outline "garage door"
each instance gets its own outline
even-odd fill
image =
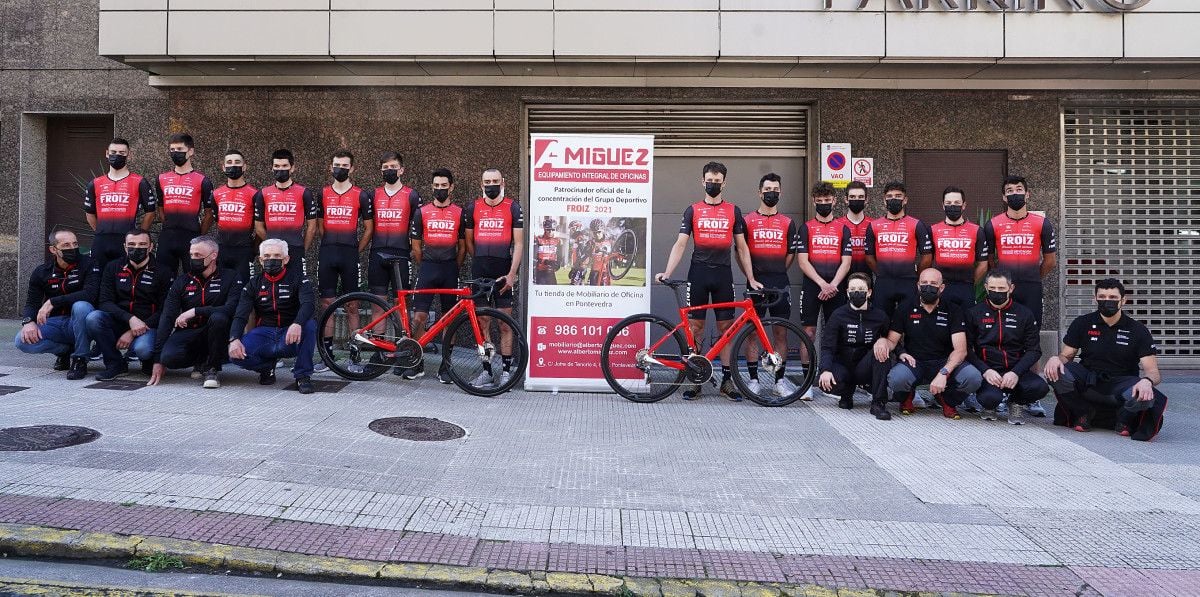
[[[1200,366],[1200,264],[1195,259],[1200,256],[1200,106],[1184,107],[1064,107],[1064,225],[1060,253],[1065,263],[1064,327],[1076,316],[1094,309],[1093,284],[1098,278],[1117,277],[1132,291],[1127,311],[1150,328],[1157,341],[1164,366]]]

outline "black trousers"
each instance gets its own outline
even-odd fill
[[[190,240],[198,236],[200,232],[178,229],[163,229],[159,236],[156,252],[157,260],[161,267],[173,275],[177,274],[181,271],[187,271],[190,258]]]
[[[210,316],[203,326],[184,329],[174,328],[164,345],[159,361],[168,369],[172,369],[199,366],[204,370],[213,369],[219,370],[222,363],[226,361],[231,321],[229,317],[221,313],[217,313]]]
[[[1074,426],[1080,417],[1085,417],[1094,425],[1107,428],[1123,425],[1129,428],[1133,440],[1148,441],[1156,435],[1162,427],[1164,414],[1167,404],[1167,397],[1155,388],[1153,400],[1139,401],[1132,398],[1132,387],[1142,379],[1137,376],[1110,376],[1091,371],[1078,362],[1074,361],[1066,364],[1063,374],[1052,386],[1059,403],[1053,420],[1056,425]]]
[[[222,246],[219,250],[218,257],[219,267],[223,269],[231,269],[238,272],[244,282],[249,280],[250,264],[254,257],[254,248],[251,246]]]
[[[991,384],[984,380],[980,387],[976,392],[976,397],[981,406],[986,409],[994,410],[1005,400],[1005,396],[1007,392],[1009,402],[1024,405],[1030,404],[1039,400],[1049,392],[1049,386],[1043,378],[1030,370],[1019,376],[1017,384],[1014,388],[1005,390]]]
[[[831,365],[830,371],[834,377],[835,383],[830,393],[841,398],[852,397],[857,387],[865,387],[871,395],[873,402],[887,403],[887,376],[894,363],[894,359],[890,357],[885,362],[880,362],[875,358],[872,350],[866,350],[861,356],[857,356],[848,362],[837,360]]]
[[[1024,306],[1031,310],[1035,318],[1035,324],[1040,331],[1042,322],[1043,310],[1043,289],[1041,281],[1016,281],[1013,291],[1012,297],[1015,302]]]
[[[873,304],[880,308],[891,318],[900,304],[917,294],[916,278],[899,278],[877,277],[874,285],[873,296]]]
[[[952,281],[947,283],[942,295],[941,300],[949,303],[957,304],[964,311],[972,307],[976,304],[976,297],[974,284],[963,282]]]

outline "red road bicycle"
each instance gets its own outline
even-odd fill
[[[423,366],[424,346],[438,339],[443,333],[439,371],[446,370],[454,383],[466,392],[480,396],[494,396],[508,391],[520,381],[528,361],[528,348],[521,329],[510,316],[496,309],[478,307],[476,301],[489,300],[496,286],[496,279],[477,279],[464,282],[464,286],[456,289],[403,290],[397,282],[396,303],[391,305],[371,293],[357,292],[341,295],[323,312],[318,329],[324,338],[318,343],[320,355],[329,368],[343,378],[360,381],[373,379],[390,370]],[[457,303],[418,338],[412,338],[408,302],[411,297],[420,294],[457,296]],[[361,309],[372,306],[363,319],[368,322],[355,330],[339,322],[351,308]],[[501,359],[504,330],[511,333],[512,362],[508,373],[503,370]],[[399,281],[399,264],[392,261],[393,278]],[[328,336],[325,329],[333,329],[333,336]]]
[[[620,395],[634,402],[654,402],[664,399],[682,385],[698,385],[714,380],[714,361],[726,345],[732,341],[733,380],[744,396],[762,406],[784,406],[797,400],[811,385],[815,376],[815,352],[811,342],[800,327],[788,320],[780,318],[760,319],[754,307],[767,307],[787,299],[788,291],[775,289],[746,290],[744,300],[689,307],[679,291],[689,283],[683,280],[661,280],[676,293],[680,323],[674,324],[659,316],[647,313],[630,316],[612,327],[602,345],[601,368],[610,386]],[[707,351],[702,352],[687,320],[690,313],[717,308],[735,308],[743,311]]]

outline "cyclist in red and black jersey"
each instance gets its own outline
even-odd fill
[[[706,198],[689,206],[684,212],[678,237],[672,248],[664,272],[657,274],[656,279],[669,278],[681,260],[689,239],[695,239],[688,275],[689,303],[694,306],[735,300],[730,259],[730,250],[735,247],[739,266],[747,276],[747,285],[756,290],[763,286],[755,279],[745,236],[745,222],[739,209],[722,198],[728,169],[719,162],[709,162],[702,168],[702,181]],[[721,354],[722,370],[721,393],[734,401],[742,399],[731,378],[731,345],[727,345]],[[723,332],[733,324],[733,309],[713,309],[718,329]],[[705,323],[706,310],[691,312],[691,327],[696,337],[701,337]],[[698,398],[700,390],[698,385],[683,391],[683,399],[692,400]]]
[[[307,249],[311,246],[317,230],[318,206],[312,192],[294,181],[295,159],[291,151],[286,149],[279,149],[272,153],[272,168],[274,184],[262,188],[254,195],[254,209],[255,229],[259,239],[278,238],[288,243],[288,254],[295,267],[297,258],[303,260]],[[301,268],[306,270],[306,263],[300,263]]]
[[[95,233],[92,243],[90,255],[95,266],[101,270],[111,261],[125,258],[124,239],[126,231],[139,226],[137,214],[141,210],[140,227],[148,230],[154,221],[157,207],[157,201],[152,185],[142,177],[127,168],[131,152],[129,141],[118,137],[111,141],[106,151],[106,158],[109,168],[107,173],[92,180],[85,189],[83,206],[88,223]]]
[[[249,266],[256,253],[256,241],[254,229],[254,199],[257,189],[245,180],[245,157],[239,150],[229,149],[224,157],[223,168],[227,183],[213,190],[213,203],[217,225],[216,237],[219,244],[218,268],[236,270],[243,281],[249,278]]]
[[[870,223],[870,219],[866,217],[865,211],[867,199],[867,193],[865,184],[859,181],[852,181],[846,188],[846,214],[837,220],[849,229],[851,234],[852,257],[850,273],[871,273],[871,268],[867,263],[865,253],[866,231]]]
[[[562,239],[556,235],[557,222],[552,216],[546,216],[542,223],[543,234],[534,238],[534,256],[535,264],[533,278],[533,283],[540,285],[557,285],[556,271],[561,267],[561,259]]]
[[[590,244],[592,253],[590,265],[590,272],[588,278],[588,286],[607,286],[613,284],[609,270],[609,263],[612,258],[612,241],[608,237],[604,219],[593,219],[590,225],[592,239]]]
[[[344,148],[335,152],[331,157],[330,172],[334,182],[324,187],[318,200],[316,229],[321,240],[318,261],[318,290],[322,309],[327,308],[339,293],[343,294],[360,290],[361,281],[359,256],[369,246],[373,234],[374,216],[369,195],[349,179],[354,171],[353,154]],[[357,303],[349,303],[346,310],[348,324],[351,330],[359,328],[359,312]],[[322,336],[332,343],[333,321],[331,318]],[[323,362],[317,369],[322,372],[327,369]],[[364,231],[359,235],[360,220]]]
[[[417,191],[399,180],[405,171],[402,154],[390,151],[380,155],[380,166],[384,185],[373,190],[370,196],[375,219],[368,265],[367,281],[370,292],[386,300],[392,300],[388,293],[392,286],[392,271],[387,261],[398,260],[401,264],[399,285],[404,289],[411,289],[411,252],[410,235],[412,218],[422,202]]]
[[[789,269],[795,258],[796,223],[788,216],[778,212],[782,180],[778,174],[772,172],[761,177],[758,192],[760,203],[758,208],[745,216],[746,238],[753,276],[765,288],[778,289],[784,291],[783,298],[777,303],[769,307],[756,307],[758,315],[790,319],[791,313]],[[747,365],[751,388],[757,390],[762,383],[758,376],[758,344],[751,342],[746,347]],[[774,380],[768,380],[774,387],[775,393],[781,396],[789,396],[796,390],[784,376],[785,368],[782,364],[778,369]],[[787,330],[776,326],[772,331],[774,347],[779,354],[787,355]]]
[[[414,262],[418,267],[417,289],[452,289],[458,286],[459,271],[465,256],[465,213],[461,206],[452,203],[454,179],[452,172],[446,168],[433,171],[432,180],[433,201],[424,205],[413,214],[411,230],[412,256]],[[424,333],[429,311],[435,296],[430,294],[418,294],[413,297],[412,306],[414,310],[412,336],[419,337]],[[414,379],[424,375],[424,362],[402,374],[405,379]],[[438,380],[445,384],[453,383],[448,374],[448,363],[443,361],[438,373]],[[443,314],[448,312],[456,299],[448,295],[439,295]]]
[[[987,271],[988,247],[981,227],[964,218],[965,204],[965,195],[961,188],[950,186],[943,191],[943,207],[945,219],[931,227],[933,246],[933,266],[939,269],[943,274],[946,287],[942,295],[942,301],[954,303],[965,311],[975,305],[976,285]]]
[[[873,220],[867,230],[865,249],[866,260],[876,275],[874,293],[876,304],[891,317],[900,304],[914,297],[918,273],[931,265],[933,251],[930,230],[926,224],[906,214],[905,210],[908,200],[905,187],[901,182],[890,182],[885,185],[885,205],[887,213],[884,217]]]
[[[514,303],[513,289],[516,283],[521,260],[513,257],[524,253],[523,217],[519,201],[505,195],[505,179],[497,168],[487,168],[481,174],[480,188],[483,195],[469,204],[464,212],[465,240],[467,253],[472,256],[471,269],[473,278],[494,278],[502,281],[492,298],[497,309],[511,316]],[[489,380],[490,372],[484,371],[475,381],[477,386],[493,380],[497,385],[505,385],[512,376],[512,330],[506,326],[500,326],[500,339],[502,370],[494,379]],[[485,329],[492,329],[487,320],[482,324]]]
[[[815,341],[816,326],[822,313],[827,321],[834,309],[845,303],[844,283],[850,271],[852,256],[850,229],[833,217],[833,209],[837,193],[829,183],[819,183],[812,188],[811,194],[816,215],[813,219],[801,224],[796,237],[797,263],[804,277],[802,300],[802,322],[809,337]]]
[[[188,133],[177,133],[170,136],[168,149],[174,168],[157,176],[158,217],[162,224],[156,256],[159,263],[169,272],[177,274],[181,267],[185,272],[189,261],[190,240],[208,230],[212,222],[213,185],[208,178],[193,168],[194,140]]]

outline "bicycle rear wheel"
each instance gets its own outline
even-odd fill
[[[392,307],[374,294],[359,292],[344,295],[336,299],[322,314],[317,328],[319,333],[318,350],[322,360],[330,369],[343,378],[358,381],[374,379],[392,368],[396,360],[395,352],[378,347],[371,343],[354,338],[355,330],[350,328],[347,322],[352,303],[357,303],[360,326],[370,323],[375,316],[371,307],[377,307],[382,313]],[[394,344],[405,338],[399,319],[395,314],[390,314],[375,329],[364,332],[366,338]],[[327,326],[331,333],[326,333]]]
[[[745,397],[762,406],[786,406],[799,398],[811,387],[815,374],[816,354],[811,341],[800,327],[788,320],[780,318],[766,318],[761,321],[772,346],[767,350],[763,350],[756,331],[753,325],[746,325],[735,338],[732,347],[734,367],[733,380]]]
[[[484,340],[482,344],[477,341],[469,316],[464,312],[447,327],[444,338],[442,369],[447,369],[451,380],[463,390],[474,395],[488,397],[506,393],[522,379],[528,360],[528,346],[520,329],[513,319],[502,311],[481,307],[476,313]],[[502,334],[507,331],[512,335],[510,354],[511,360],[508,369],[504,368]]]
[[[611,278],[615,280],[623,278],[630,270],[634,264],[637,251],[637,240],[635,234],[628,229],[619,234],[612,246],[614,255],[607,265]]]
[[[684,336],[665,319],[651,314],[641,314],[631,316],[614,325],[608,333],[602,346],[600,359],[601,369],[608,383],[616,393],[629,400],[642,403],[656,402],[667,397],[679,387],[684,377],[684,371],[661,364],[667,362],[679,364],[688,353]]]

